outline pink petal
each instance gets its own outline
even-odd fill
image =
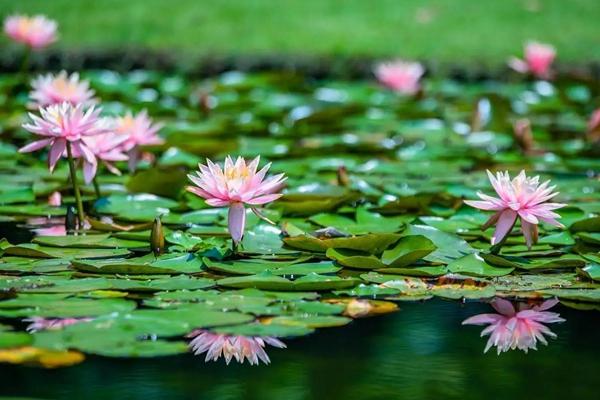
[[[88,184],[92,181],[96,174],[97,170],[97,163],[95,160],[91,163],[84,159],[83,165],[83,169],[84,181]]]
[[[462,322],[462,325],[476,325],[493,324],[497,322],[502,317],[497,314],[493,314],[489,313],[487,314],[481,314],[473,316],[469,318],[468,318]]]
[[[539,311],[544,311],[549,309],[553,307],[559,303],[559,300],[556,298],[552,299],[550,299],[545,301],[539,306],[533,308]]]
[[[466,200],[464,200],[464,203],[472,207],[484,210],[498,210],[499,208],[498,206],[490,201],[467,200]]]
[[[257,197],[246,201],[247,204],[254,205],[259,205],[269,203],[281,197],[283,195],[279,194],[272,194],[270,195],[266,195]]]
[[[511,57],[508,62],[509,67],[517,72],[522,73],[527,73],[529,70],[528,64],[523,60],[519,59],[515,57]]]
[[[230,205],[232,203],[228,200],[226,200],[215,198],[211,198],[206,200],[206,203],[214,207],[222,207]]]
[[[31,152],[41,149],[52,143],[54,139],[50,138],[52,139],[44,139],[36,141],[33,142],[23,147],[18,150],[20,153],[24,153]]]
[[[244,233],[246,214],[245,206],[241,203],[232,203],[229,208],[228,219],[228,226],[230,234],[232,238],[235,243],[240,243],[242,239]]]
[[[518,212],[519,215],[522,219],[523,220],[528,222],[532,224],[538,224],[539,222],[537,218],[533,213],[528,210],[524,209],[519,209]]]
[[[536,243],[538,238],[537,225],[533,224],[530,223],[523,219],[521,223],[522,227],[522,231],[525,238],[526,242],[528,248],[531,249],[532,244]]]
[[[492,245],[500,242],[509,234],[513,227],[515,223],[517,217],[517,213],[511,209],[507,209],[501,213],[497,224],[496,229],[492,238]]]
[[[515,314],[515,309],[513,305],[510,301],[497,297],[491,303],[492,306],[500,313],[507,316],[511,316]]]
[[[48,160],[49,168],[51,172],[54,170],[56,164],[64,152],[66,148],[66,140],[62,139],[58,139],[53,142],[48,155]]]

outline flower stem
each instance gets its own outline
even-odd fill
[[[26,73],[29,65],[29,61],[31,56],[31,50],[28,46],[25,52],[21,65],[19,69],[19,76],[21,76],[26,79]]]
[[[93,184],[95,193],[97,199],[100,199],[101,195],[100,188],[99,184],[98,184],[96,176],[94,176],[93,181],[92,180]]]
[[[74,160],[72,154],[71,144],[67,140],[66,146],[69,166],[71,181],[76,201],[77,210],[78,216],[78,225],[80,230],[83,230],[84,226],[84,218],[83,206],[79,187],[76,174],[76,170]]]

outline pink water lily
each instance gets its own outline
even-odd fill
[[[90,89],[88,80],[79,80],[79,74],[75,73],[68,75],[66,71],[62,71],[57,75],[49,74],[45,75],[41,75],[32,81],[32,90],[29,95],[35,108],[66,102],[74,105],[81,104],[90,105],[94,103],[94,91]]]
[[[10,38],[19,43],[25,44],[33,49],[39,49],[47,46],[57,40],[57,23],[43,15],[36,15],[32,17],[21,15],[13,15],[6,18],[4,22],[4,31]]]
[[[551,67],[556,55],[556,50],[552,45],[535,42],[529,42],[525,45],[524,54],[525,60],[514,57],[509,60],[509,66],[516,71],[522,73],[530,73],[538,78],[547,79],[551,76]]]
[[[26,329],[28,332],[33,333],[45,330],[59,330],[67,326],[83,322],[88,322],[92,320],[91,318],[57,318],[53,319],[38,317],[31,317],[33,318],[24,319],[25,322],[30,322]]]
[[[99,161],[112,173],[116,175],[121,175],[121,173],[114,163],[120,161],[128,161],[128,156],[122,152],[122,144],[126,139],[126,137],[110,132],[97,135],[85,137],[83,140],[87,148],[91,150],[95,157]],[[88,169],[84,169],[84,177],[86,182],[90,182],[95,176],[97,172],[97,162]],[[75,151],[74,156],[79,159],[82,155]]]
[[[491,184],[500,198],[496,198],[479,192],[478,196],[483,200],[477,201],[465,201],[466,204],[479,209],[495,211],[495,213],[483,226],[484,230],[496,223],[496,229],[492,237],[492,245],[502,242],[511,231],[517,220],[521,220],[521,229],[524,235],[527,245],[530,249],[533,243],[537,243],[538,235],[538,225],[540,221],[559,227],[564,227],[557,220],[561,216],[553,211],[567,205],[565,204],[547,202],[560,193],[552,191],[557,187],[551,185],[549,180],[540,185],[538,176],[531,178],[526,176],[525,171],[521,171],[515,178],[511,180],[508,172],[498,172],[495,177],[491,172],[487,171]]]
[[[508,300],[497,298],[490,303],[498,313],[480,314],[469,318],[462,322],[463,325],[490,325],[482,331],[481,336],[490,335],[489,339],[483,352],[486,352],[493,346],[497,346],[497,354],[511,350],[518,349],[526,352],[530,349],[537,350],[537,341],[547,345],[545,336],[556,338],[556,334],[543,324],[565,322],[557,313],[545,311],[558,304],[558,300],[548,300],[537,306],[532,306],[525,303],[519,303],[517,308]]]
[[[123,135],[126,138],[121,145],[122,150],[127,153],[129,160],[129,169],[134,170],[141,156],[140,147],[144,146],[159,145],[164,144],[164,140],[158,135],[158,131],[164,126],[160,123],[154,123],[145,110],[143,110],[135,116],[130,112],[124,116],[115,118],[114,123],[115,132],[119,135]]]
[[[242,239],[245,227],[246,214],[245,205],[250,205],[251,209],[261,218],[263,217],[254,206],[266,204],[277,199],[283,195],[278,192],[286,179],[282,173],[265,179],[266,174],[270,167],[270,163],[257,172],[260,157],[257,157],[248,164],[242,157],[238,157],[234,164],[231,156],[226,157],[223,169],[218,165],[207,159],[207,165],[199,164],[199,171],[194,175],[188,175],[189,179],[197,186],[188,186],[187,190],[205,199],[206,203],[214,207],[229,207],[228,221],[229,231],[235,243],[239,243]]]
[[[36,151],[49,145],[48,163],[50,171],[53,171],[58,161],[65,153],[68,142],[71,146],[73,153],[81,155],[84,162],[84,175],[89,176],[91,171],[96,168],[96,159],[94,153],[85,142],[84,138],[108,132],[108,128],[104,119],[99,116],[101,110],[92,106],[86,110],[82,104],[74,106],[66,102],[61,104],[53,105],[39,109],[40,116],[29,113],[31,122],[23,125],[25,129],[44,138],[33,142],[18,150],[22,153]]]
[[[258,337],[240,336],[220,334],[213,333],[209,331],[198,329],[186,336],[192,339],[190,343],[190,347],[195,355],[206,353],[205,361],[215,361],[222,357],[224,358],[227,365],[233,359],[240,363],[247,359],[250,365],[258,365],[260,360],[266,364],[270,364],[270,360],[264,349],[267,344],[279,348],[286,348],[285,344],[276,338],[272,337]]]
[[[60,207],[62,204],[62,196],[60,192],[58,191],[54,191],[49,195],[47,203],[51,206],[56,207]]]
[[[401,94],[412,95],[416,94],[420,89],[420,81],[425,71],[424,67],[418,62],[414,62],[399,60],[387,62],[377,64],[374,71],[375,75],[380,82],[387,87]]]

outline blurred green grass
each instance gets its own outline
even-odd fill
[[[521,54],[522,43],[529,38],[556,44],[560,60],[583,62],[600,59],[600,0],[254,0],[21,0],[0,0],[0,17],[16,12],[46,14],[59,21],[61,37],[58,47],[68,49],[101,49],[140,46],[155,49],[179,51],[183,54],[246,55],[261,55],[270,54],[396,56],[465,64],[474,62],[495,63],[503,62],[510,54]]]

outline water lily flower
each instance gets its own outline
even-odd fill
[[[530,73],[536,77],[543,79],[548,79],[551,74],[551,67],[556,55],[556,50],[552,45],[535,42],[528,42],[525,46],[524,52],[525,56],[524,60],[514,57],[509,60],[509,66],[516,71],[522,73]]]
[[[41,15],[36,15],[32,17],[21,15],[13,15],[6,18],[4,22],[4,31],[9,37],[15,41],[26,45],[33,49],[38,49],[43,48],[56,41],[57,37],[57,25],[56,21],[49,19],[45,16]]]
[[[159,123],[154,123],[145,110],[143,110],[135,116],[130,112],[122,117],[118,117],[114,119],[114,124],[115,132],[126,137],[121,146],[122,150],[127,153],[129,160],[129,170],[134,171],[140,157],[140,146],[159,145],[163,144],[164,140],[156,134],[164,125]]]
[[[374,71],[375,75],[380,82],[387,87],[401,94],[412,95],[416,94],[420,89],[420,80],[425,71],[424,67],[418,62],[414,62],[399,60],[387,62],[377,64]]]
[[[527,246],[531,248],[532,244],[537,243],[538,235],[538,225],[540,221],[559,227],[564,227],[556,220],[561,216],[553,211],[567,205],[565,204],[547,202],[560,193],[553,191],[557,186],[549,186],[550,180],[540,184],[538,176],[531,178],[526,176],[525,171],[521,171],[518,176],[511,180],[508,172],[498,172],[495,177],[491,172],[487,171],[489,179],[499,198],[493,197],[480,192],[477,195],[483,200],[477,201],[465,201],[466,204],[479,209],[496,211],[495,213],[483,226],[484,230],[496,223],[496,229],[492,238],[492,245],[502,242],[511,231],[517,220],[521,220],[521,229],[526,241]]]
[[[266,364],[270,364],[270,360],[264,349],[267,344],[279,348],[286,348],[285,344],[276,338],[272,337],[253,337],[218,334],[199,329],[190,333],[187,337],[193,338],[190,343],[190,347],[196,356],[206,352],[205,362],[215,361],[221,357],[225,359],[227,365],[233,358],[238,362],[242,364],[246,358],[251,365],[259,365],[259,360]]]
[[[96,159],[94,153],[85,142],[84,138],[105,133],[108,129],[105,120],[99,117],[101,110],[92,106],[86,110],[83,105],[79,104],[74,106],[66,102],[61,104],[52,105],[45,108],[39,108],[40,116],[29,113],[31,123],[24,124],[22,128],[45,138],[33,142],[19,149],[20,153],[32,152],[50,146],[48,158],[49,170],[53,171],[58,161],[65,153],[68,142],[75,153],[81,155],[84,161],[84,174],[90,176],[90,170],[96,169]]]
[[[207,159],[207,165],[199,164],[199,171],[194,175],[187,176],[196,186],[188,186],[187,190],[205,199],[207,204],[214,207],[229,207],[228,222],[229,231],[235,244],[240,243],[244,232],[246,215],[245,204],[249,205],[255,214],[261,218],[265,218],[254,206],[266,204],[277,199],[283,195],[275,192],[280,190],[283,183],[287,178],[280,174],[265,179],[265,176],[271,165],[270,163],[257,172],[260,157],[257,157],[248,164],[241,156],[234,163],[231,157],[227,155],[223,168]]]
[[[62,203],[62,197],[60,192],[59,191],[55,191],[51,193],[51,194],[48,198],[48,205],[56,207],[60,207]]]
[[[39,317],[31,317],[33,318],[24,319],[25,322],[32,322],[26,327],[27,332],[33,333],[45,330],[59,330],[67,326],[83,322],[88,322],[92,320],[92,318],[66,318],[50,319]]]
[[[49,105],[58,104],[65,102],[75,105],[80,104],[90,105],[95,102],[93,98],[95,93],[89,86],[88,80],[80,80],[78,73],[73,73],[68,76],[66,71],[62,71],[57,75],[49,74],[45,75],[41,75],[32,81],[31,85],[33,90],[29,94],[32,104],[35,108],[44,107]]]
[[[513,126],[513,135],[517,144],[521,150],[525,155],[530,155],[534,153],[534,140],[530,121],[526,118],[521,118],[514,121]]]
[[[510,301],[498,297],[490,303],[498,313],[480,314],[469,318],[462,322],[463,325],[490,325],[482,331],[481,336],[490,335],[489,339],[484,350],[484,354],[493,346],[497,346],[497,354],[510,350],[519,349],[527,353],[529,349],[537,350],[537,341],[547,345],[546,336],[554,338],[558,336],[543,324],[565,322],[557,313],[546,311],[558,303],[556,299],[548,300],[537,306],[531,306],[525,303],[519,303],[516,309]]]
[[[126,139],[126,137],[110,132],[92,136],[90,136],[83,138],[86,147],[90,149],[98,161],[99,161],[112,173],[116,175],[121,175],[120,170],[113,164],[115,162],[128,160],[128,156],[122,152],[122,144]],[[84,167],[84,178],[86,182],[90,182],[95,176],[97,172],[97,163],[94,163],[90,168],[86,169]],[[75,150],[74,156],[79,159],[82,155]]]

